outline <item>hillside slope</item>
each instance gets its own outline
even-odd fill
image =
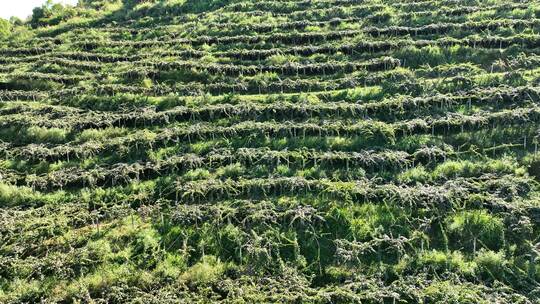
[[[540,1],[464,0],[214,0],[84,0],[76,8],[49,5],[36,9],[28,23],[0,21],[0,303],[476,303],[540,303],[540,153]]]

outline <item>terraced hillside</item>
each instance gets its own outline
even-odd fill
[[[540,303],[540,41],[540,1],[466,0],[145,0],[84,0],[76,8],[44,5],[26,22],[0,20],[0,303],[516,303]]]

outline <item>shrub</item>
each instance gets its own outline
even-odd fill
[[[94,262],[100,262],[105,260],[111,256],[112,252],[111,247],[109,243],[105,240],[93,240],[89,241],[86,247],[87,251],[86,257],[90,260]]]
[[[61,143],[65,141],[69,133],[67,130],[58,128],[46,128],[34,126],[26,129],[26,135],[29,141],[41,143]]]
[[[198,168],[198,169],[191,170],[187,172],[183,175],[183,178],[190,181],[199,180],[201,180],[209,178],[211,174],[210,173],[207,169]]]
[[[218,177],[225,178],[236,178],[240,176],[244,173],[245,169],[240,163],[234,163],[236,164],[231,164],[217,169],[216,174]]]
[[[485,297],[482,291],[476,286],[469,284],[465,284],[448,281],[435,281],[431,284],[423,289],[423,303],[450,303],[473,304],[480,304],[478,303],[486,304],[490,302],[483,297]]]
[[[504,278],[505,271],[507,267],[508,262],[503,252],[495,252],[490,250],[486,250],[482,248],[477,254],[474,260],[477,266],[477,274],[483,278],[489,280],[500,280]]]
[[[325,178],[327,177],[325,171],[323,170],[318,166],[314,166],[303,170],[298,170],[296,173],[297,176],[313,179],[318,179]]]
[[[325,269],[325,276],[324,280],[328,282],[335,283],[343,283],[347,280],[353,278],[354,274],[355,273],[346,267],[340,266],[330,266]]]
[[[361,239],[367,239],[378,236],[382,234],[405,235],[409,232],[403,227],[406,219],[406,212],[393,206],[381,204],[367,203],[359,206],[351,207],[348,212],[348,216],[350,219],[350,227],[355,238]]]
[[[430,175],[428,171],[421,165],[420,165],[413,168],[407,170],[401,173],[397,176],[397,180],[401,183],[424,183],[430,179]]]
[[[98,294],[111,287],[119,282],[127,282],[135,273],[131,267],[126,264],[122,265],[108,264],[104,264],[98,268],[92,273],[85,276],[74,282],[67,288],[68,298],[78,295],[82,295],[86,293],[93,294]]]
[[[342,137],[329,137],[327,138],[326,138],[328,146],[332,149],[335,150],[345,150],[349,149],[352,145],[352,141],[350,138]]]
[[[30,188],[22,187],[18,187],[1,183],[0,184],[0,206],[18,206],[26,203],[35,199],[33,193]]]
[[[137,262],[140,266],[153,267],[157,260],[159,260],[160,236],[156,230],[151,228],[143,229],[136,235],[132,253],[133,260]]]
[[[12,26],[10,22],[4,19],[0,18],[0,40],[3,39],[7,38],[10,34],[11,32]]]
[[[280,165],[276,167],[275,171],[278,175],[283,176],[292,176],[293,174],[293,173],[289,167],[285,165]]]
[[[141,87],[146,88],[148,89],[153,87],[153,83],[152,79],[148,78],[144,78],[141,82]]]
[[[429,46],[418,48],[413,46],[409,46],[401,50],[396,53],[397,57],[403,62],[405,66],[410,67],[416,67],[424,65],[435,66],[445,63],[447,63],[447,59],[443,51],[440,47],[436,46]]]
[[[442,273],[446,271],[457,272],[463,274],[471,274],[475,271],[472,263],[466,261],[462,254],[457,251],[445,253],[446,252],[435,250],[422,252],[418,257],[416,264],[418,269],[425,269],[427,268],[437,273]]]
[[[179,278],[181,274],[186,268],[186,262],[185,258],[181,255],[169,253],[166,254],[164,259],[159,262],[158,263],[154,272],[161,277],[166,278],[175,278],[173,279]]]
[[[536,178],[536,180],[540,181],[540,154],[535,154],[537,155],[527,157],[522,160],[522,162],[527,168],[528,173],[532,176]]]
[[[15,279],[9,286],[10,293],[12,299],[9,301],[3,302],[4,301],[2,293],[0,291],[0,301],[4,303],[34,303],[39,302],[43,292],[40,288],[40,283],[38,280],[34,280],[26,279],[28,280],[19,279]],[[6,298],[10,297],[4,296]]]
[[[180,276],[180,281],[192,286],[204,285],[208,285],[213,283],[217,281],[223,274],[225,270],[225,265],[217,258],[214,256],[208,255],[203,257],[199,262],[192,266],[185,272]]]
[[[270,65],[283,65],[287,63],[297,62],[298,60],[299,59],[295,56],[293,55],[289,55],[275,54],[277,55],[273,55],[267,58],[267,63]]]
[[[238,260],[242,258],[240,251],[241,251],[241,247],[245,242],[246,236],[242,229],[231,224],[228,224],[223,228],[219,230],[220,246],[219,251],[221,251],[221,257],[234,257]]]
[[[219,141],[215,140],[216,141],[208,140],[207,141],[203,141],[195,143],[190,144],[189,147],[191,152],[194,153],[201,155],[209,152],[220,143]]]
[[[469,211],[462,211],[450,217],[447,222],[448,226],[448,230],[452,235],[456,244],[461,244],[470,248],[472,247],[472,251],[476,254],[477,244],[479,240],[483,246],[492,249],[500,248],[503,244],[504,240],[504,227],[502,219],[499,218],[488,213],[484,210],[471,210]]]
[[[456,161],[447,161],[437,166],[433,173],[433,178],[454,178],[458,176],[469,177],[478,175],[482,173],[493,173],[497,174],[508,173],[516,173],[523,170],[518,170],[517,162],[509,158],[502,158],[504,159],[491,160],[491,159],[475,162],[466,160]]]
[[[320,104],[321,102],[321,101],[317,95],[313,94],[310,94],[302,93],[296,96],[298,101],[298,102],[312,104]]]
[[[100,129],[87,129],[81,132],[77,139],[81,142],[84,142],[92,140],[99,140],[108,139],[121,136],[127,134],[127,130],[123,128],[111,127],[112,128]]]

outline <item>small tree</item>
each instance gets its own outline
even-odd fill
[[[14,26],[22,26],[24,23],[25,22],[18,17],[14,16],[12,16],[9,20],[10,23]]]
[[[462,243],[464,245],[468,243],[473,245],[472,246],[473,253],[476,254],[478,240],[483,245],[491,249],[495,249],[501,246],[504,241],[504,225],[503,220],[488,213],[484,210],[472,210],[470,211],[464,211],[456,214],[451,217],[448,222],[449,231],[455,236],[455,240]]]
[[[47,0],[46,3],[39,7],[34,8],[32,16],[30,20],[30,24],[34,29],[41,26],[50,25],[50,19],[56,15],[62,15],[65,9],[61,4],[55,3],[51,0]]]

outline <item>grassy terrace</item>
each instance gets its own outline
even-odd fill
[[[43,6],[28,20],[0,20],[0,303],[540,303],[540,1],[464,0],[163,0],[84,0],[77,7]]]

